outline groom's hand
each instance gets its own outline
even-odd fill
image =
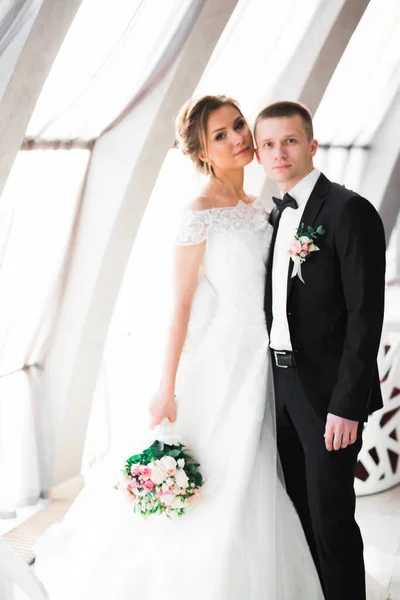
[[[358,421],[355,421],[334,415],[330,413],[327,416],[326,426],[324,435],[326,448],[329,451],[343,449],[354,443],[357,439]]]

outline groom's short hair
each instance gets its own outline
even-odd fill
[[[308,108],[300,103],[291,101],[279,101],[269,105],[259,112],[256,119],[254,127],[254,136],[256,139],[256,132],[258,123],[263,120],[275,118],[291,117],[297,115],[302,119],[304,127],[308,140],[311,141],[314,136],[312,118],[311,114]]]

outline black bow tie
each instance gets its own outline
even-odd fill
[[[290,208],[296,209],[298,208],[298,204],[296,200],[291,196],[287,193],[285,193],[282,199],[280,198],[273,197],[273,200],[280,214],[281,213],[288,207],[292,207]]]

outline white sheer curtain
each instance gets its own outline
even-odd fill
[[[201,7],[203,1],[171,0],[155,4],[151,1],[139,0],[115,0],[111,3],[107,0],[83,0],[80,8],[56,59],[38,102],[27,130],[27,137],[38,139],[94,139],[119,115],[146,80],[150,72],[163,55],[176,31],[187,26],[182,24],[185,15],[194,10],[196,4]]]
[[[44,0],[2,0],[0,4],[0,100],[3,94],[28,35]]]
[[[69,243],[75,231],[78,203],[90,152],[74,148],[73,142],[71,150],[35,150],[19,153],[0,204],[0,284],[3,291],[0,300],[0,464],[0,515],[13,516],[18,505],[36,501],[41,490],[42,447],[38,432],[43,425],[40,402],[35,393],[35,383],[40,374],[45,347],[57,311],[59,295],[62,289],[65,262],[68,258]],[[84,139],[93,139],[125,108],[169,46],[174,34],[178,48],[184,43],[179,26],[186,32],[190,30],[187,15],[198,12],[203,4],[202,0],[190,5],[184,0],[174,0],[159,5],[154,12],[154,3],[141,0],[116,0],[112,5],[106,0],[84,0],[56,59],[38,102],[27,131],[27,137],[36,141],[61,140],[78,140],[77,146],[85,146]],[[15,30],[42,5],[40,0],[32,0],[23,5],[22,1],[6,14]]]
[[[0,239],[1,243],[0,296],[0,516],[14,516],[18,505],[36,502],[41,492],[41,467],[42,461],[39,432],[41,416],[39,400],[35,394],[35,384],[40,372],[43,351],[55,314],[63,267],[73,228],[81,187],[90,152],[82,150],[64,151],[19,152],[0,205]]]
[[[37,0],[4,0],[0,6],[0,56],[2,55],[7,47],[12,41],[31,13],[33,7],[38,4]]]

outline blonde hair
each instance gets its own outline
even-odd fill
[[[222,95],[208,95],[195,99],[191,99],[184,104],[179,113],[175,125],[178,145],[184,154],[190,157],[199,172],[210,175],[214,174],[213,169],[208,160],[207,137],[207,130],[208,120],[211,113],[224,106],[230,106],[238,110],[241,116],[244,118],[239,106],[235,100],[229,97]],[[204,153],[205,160],[200,159],[199,154]]]

